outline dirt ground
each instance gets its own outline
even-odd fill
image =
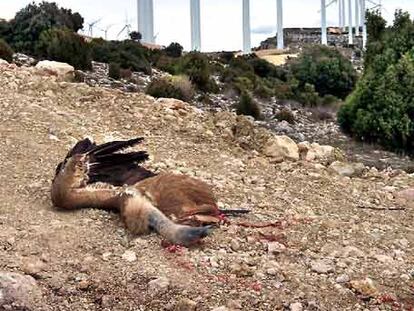
[[[231,138],[231,129],[216,126],[214,115],[186,107],[180,110],[173,110],[142,94],[130,94],[78,84],[55,82],[56,78],[35,73],[34,69],[20,69],[2,66],[0,70],[0,244],[0,271],[12,271],[34,276],[42,296],[25,310],[215,310],[277,310],[414,310],[414,211],[410,208],[397,206],[393,196],[396,191],[414,186],[414,178],[402,172],[369,172],[360,178],[348,178],[335,175],[320,164],[297,162],[274,163],[256,151],[241,148],[236,140]],[[145,147],[151,155],[150,168],[162,171],[175,171],[195,176],[212,184],[222,207],[249,208],[252,213],[218,229],[198,247],[171,252],[163,247],[159,235],[133,236],[125,231],[117,214],[99,210],[59,211],[51,205],[49,190],[55,167],[76,140],[89,136],[100,142],[115,138],[146,137]],[[250,228],[243,226],[243,222],[259,224],[272,222],[274,227]]]

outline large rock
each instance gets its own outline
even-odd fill
[[[305,141],[298,144],[301,159],[307,161],[313,162],[314,161],[329,164],[337,160],[343,159],[343,155],[341,153],[338,149],[328,145],[319,145],[318,143],[314,143],[310,144],[310,143]]]
[[[357,177],[362,175],[365,169],[365,166],[361,163],[349,163],[337,161],[334,161],[329,167],[330,170],[338,174],[339,175],[347,177]]]
[[[35,67],[41,71],[44,72],[54,75],[58,76],[59,80],[72,81],[74,78],[74,74],[75,70],[74,67],[66,63],[44,60],[45,61],[40,61]]]
[[[263,154],[269,157],[287,159],[295,161],[299,160],[299,149],[296,143],[292,139],[287,136],[274,136],[267,141],[263,148]]]
[[[399,191],[395,194],[395,198],[397,203],[402,206],[410,208],[414,208],[414,188],[410,188]]]
[[[28,308],[32,307],[35,303],[41,299],[41,294],[36,282],[35,279],[30,276],[24,275],[18,273],[6,272],[0,272],[0,310],[3,310],[2,307],[7,308],[20,307],[24,308],[24,307]]]
[[[0,58],[0,66],[3,65],[9,65],[9,63],[5,60]]]

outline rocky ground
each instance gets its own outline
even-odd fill
[[[277,137],[243,117],[224,112],[218,113],[205,112],[182,103],[168,100],[155,100],[142,94],[64,82],[56,82],[57,77],[33,68],[17,68],[12,65],[0,65],[0,118],[0,273],[0,310],[318,310],[414,310],[414,244],[412,192],[399,192],[414,186],[414,177],[402,171],[390,170],[363,169],[354,177],[343,171],[334,172],[331,161],[313,161],[298,160],[298,149],[295,143],[282,139],[290,145],[286,153],[277,149]],[[173,171],[193,175],[206,181],[213,186],[222,207],[249,208],[252,213],[219,228],[198,247],[171,252],[164,248],[158,235],[134,236],[125,231],[117,214],[99,210],[64,212],[54,209],[50,202],[49,190],[55,167],[75,141],[88,135],[100,142],[115,138],[129,138],[142,135],[146,137],[145,147],[151,155],[150,168],[162,171]],[[294,161],[285,160],[289,154]]]

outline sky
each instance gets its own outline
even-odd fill
[[[201,0],[201,28],[202,51],[242,50],[242,0]],[[89,33],[87,24],[100,19],[93,32],[94,36],[104,36],[103,30],[109,26],[108,39],[125,38],[125,32],[118,35],[127,22],[131,25],[132,29],[137,29],[137,9],[136,0],[54,0],[61,6],[80,13],[85,18],[85,26],[84,33]],[[179,42],[187,51],[190,47],[190,15],[189,0],[154,0],[154,25],[157,44],[166,45],[172,42]],[[265,39],[276,34],[276,0],[250,0],[251,13],[252,45],[257,46]],[[318,27],[320,23],[320,0],[284,0],[284,27]],[[414,0],[381,0],[384,7],[383,16],[391,23],[395,9],[400,8],[409,12],[414,19]],[[32,1],[28,0],[0,0],[0,18],[10,19],[20,9]],[[333,26],[338,25],[338,6],[334,4],[327,9],[328,25]],[[367,7],[374,6],[367,0]]]

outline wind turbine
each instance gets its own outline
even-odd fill
[[[243,8],[242,10],[243,12],[243,16],[242,20],[243,22],[242,28],[243,26],[243,53],[247,54],[251,52],[251,37],[250,16],[250,0],[243,0],[242,4]]]
[[[126,30],[128,36],[131,31],[132,25],[131,27],[130,20],[128,18],[128,14],[126,13],[125,21],[125,25],[124,26],[117,35],[117,37],[118,39],[120,35]]]
[[[283,0],[277,0],[277,48],[280,49],[284,49],[284,39],[283,20]]]
[[[348,0],[348,42],[351,46],[353,43],[353,22],[352,5],[352,0]]]
[[[98,29],[101,30],[103,33],[104,31],[104,36],[105,40],[107,40],[107,36],[109,29],[113,27],[115,25],[113,24],[109,24],[111,25],[107,25],[104,29],[100,28]]]
[[[200,0],[190,0],[190,9],[191,31],[191,49],[194,51],[200,51],[201,49],[201,25],[200,4]]]
[[[321,31],[322,43],[323,45],[327,45],[327,32],[326,15],[326,8],[327,8],[325,0],[321,0]]]
[[[93,37],[93,29],[97,23],[98,23],[103,19],[101,18],[98,19],[90,23],[88,23],[89,28],[88,26],[89,36],[92,37]]]

